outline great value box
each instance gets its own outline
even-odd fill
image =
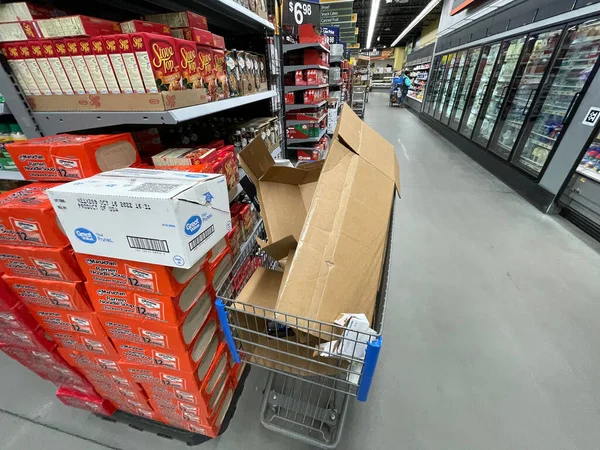
[[[4,282],[8,284],[18,299],[27,305],[31,308],[41,307],[62,309],[70,311],[88,312],[92,312],[83,282],[67,282],[16,277],[4,275],[3,278]]]
[[[231,228],[228,192],[225,178],[221,175],[196,174],[180,172],[144,169],[120,169],[52,188],[47,192],[75,252],[191,269]]]
[[[99,173],[131,166],[140,162],[139,155],[130,133],[120,134],[90,135],[75,135],[65,134],[54,136],[36,138],[7,144],[6,147],[11,157],[26,180],[39,181],[70,181],[75,179],[86,178]]]
[[[75,258],[74,252],[70,246],[62,247],[42,247],[24,246],[2,245],[0,248],[0,270],[7,275],[15,277],[38,278],[38,279],[62,281],[79,281],[84,279],[83,275]]]

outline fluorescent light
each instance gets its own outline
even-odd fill
[[[370,48],[376,22],[380,3],[380,0],[372,0],[371,12],[370,15],[368,32],[367,37],[366,48]]]
[[[432,0],[421,12],[396,39],[391,46],[394,46],[404,37],[419,23],[442,1],[440,0]]]

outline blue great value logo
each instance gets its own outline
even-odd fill
[[[198,232],[201,228],[202,223],[202,219],[198,215],[194,215],[189,218],[185,225],[185,233],[190,236],[191,236]]]
[[[84,243],[93,244],[97,242],[97,238],[95,234],[91,231],[85,228],[76,228],[74,231],[76,237]]]

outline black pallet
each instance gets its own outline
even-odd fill
[[[193,446],[201,444],[212,439],[206,436],[170,426],[157,421],[145,418],[122,411],[118,410],[111,416],[107,416],[96,414],[96,416],[106,421],[125,424],[134,429],[155,434],[160,437],[171,440],[175,440],[183,442],[189,446]],[[223,434],[227,429],[237,407],[237,403],[242,392],[247,377],[251,367],[247,365],[237,387],[228,410],[226,414],[219,432],[219,436]]]

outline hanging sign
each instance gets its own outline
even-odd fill
[[[316,3],[312,3],[294,0],[284,0],[283,25],[290,25],[297,26],[305,24],[311,24],[314,26],[320,26],[320,5]]]
[[[331,44],[335,44],[339,43],[339,38],[340,32],[339,27],[322,27],[322,32],[328,39],[328,43]]]

